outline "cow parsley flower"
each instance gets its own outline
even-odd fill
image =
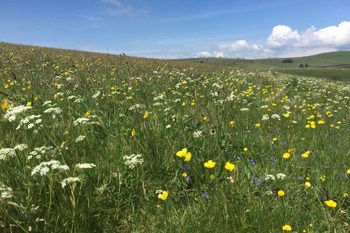
[[[0,160],[5,160],[9,158],[10,157],[14,157],[16,154],[15,149],[11,148],[4,148],[0,149]]]
[[[7,199],[12,197],[13,196],[13,192],[11,188],[7,186],[0,181],[0,201],[4,200],[2,199]]]
[[[198,138],[202,136],[202,131],[198,130],[195,130],[193,133],[193,137],[196,138]]]
[[[79,125],[83,125],[88,123],[89,122],[89,118],[80,118],[76,119],[73,123],[75,126]]]
[[[74,183],[80,182],[80,181],[79,177],[69,177],[65,179],[61,182],[62,189],[63,188],[66,186],[66,185]]]
[[[32,109],[32,107],[31,106],[27,106],[19,105],[21,106],[17,106],[10,109],[4,116],[4,118],[11,122],[15,121],[17,115],[30,109]]]
[[[278,173],[277,175],[276,173],[276,178],[282,180],[284,180],[286,177],[286,175],[282,173]]]
[[[81,135],[79,136],[75,139],[75,142],[79,142],[82,141],[87,137],[83,135]]]
[[[69,168],[67,165],[61,165],[61,163],[59,161],[55,160],[50,160],[52,161],[44,162],[40,163],[40,164],[33,168],[32,172],[31,173],[32,176],[36,175],[38,173],[42,176],[46,175],[50,170],[61,170],[65,171],[70,169]]]
[[[77,163],[75,167],[79,169],[88,169],[96,167],[96,165],[92,163]]]
[[[142,164],[144,161],[144,159],[143,159],[141,154],[134,154],[130,155],[127,155],[123,156],[124,164],[130,169],[134,169],[138,164]]]

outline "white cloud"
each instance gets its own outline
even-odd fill
[[[293,29],[287,26],[283,25],[278,25],[273,28],[271,33],[267,40],[267,45],[271,47],[280,47],[285,46],[292,43],[300,41],[300,36],[297,30],[292,31],[294,30]]]
[[[268,37],[265,42],[258,44],[254,44],[250,43],[245,40],[239,40],[231,42],[219,43],[214,46],[210,51],[202,51],[195,56],[214,57],[220,56],[225,57],[257,58],[270,57],[281,57],[304,56],[320,53],[341,50],[350,50],[350,21],[344,21],[338,25],[321,28],[317,30],[314,26],[309,27],[308,29],[300,33],[296,30],[286,25],[278,25],[273,28],[271,33]]]

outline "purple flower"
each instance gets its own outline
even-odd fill
[[[251,165],[251,166],[255,166],[255,161],[252,159],[249,160],[249,161]]]
[[[208,199],[209,197],[208,193],[204,193],[200,196],[203,198]]]
[[[190,170],[190,165],[184,165],[183,170],[186,171]]]
[[[253,183],[257,185],[260,185],[261,183],[261,182],[255,175],[253,178]]]

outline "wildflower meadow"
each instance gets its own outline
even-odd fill
[[[217,232],[350,232],[350,83],[332,81],[273,72],[249,71],[214,65],[191,62],[135,58],[122,55],[111,55],[6,44],[0,45],[0,133],[0,232]]]

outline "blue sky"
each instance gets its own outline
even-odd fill
[[[350,0],[252,0],[240,1],[204,0],[200,1],[188,0],[155,0],[151,1],[139,0],[0,0],[0,41],[24,44],[112,53],[146,57],[167,58],[202,57],[206,56],[252,58],[298,56],[314,54],[323,52],[350,49]]]

